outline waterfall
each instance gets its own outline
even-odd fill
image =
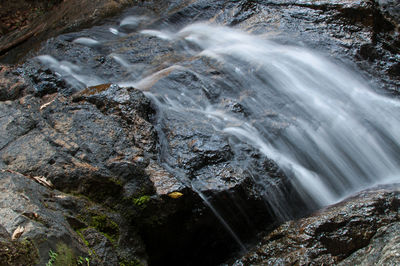
[[[257,36],[226,27],[199,23],[187,26],[176,32],[147,29],[136,34],[150,36],[179,48],[177,59],[165,65],[150,66],[148,71],[139,74],[135,65],[116,51],[107,55],[128,72],[132,71],[131,78],[112,81],[124,86],[132,86],[144,91],[162,112],[178,112],[183,116],[190,114],[197,119],[206,118],[213,123],[215,130],[228,135],[237,143],[245,143],[276,162],[306,202],[322,206],[334,203],[356,191],[378,184],[400,182],[400,105],[398,101],[374,93],[356,73],[332,62],[327,58],[304,48],[276,43],[263,36]],[[89,73],[82,61],[79,65],[42,55],[40,59],[73,84],[96,85],[105,79]],[[161,79],[175,72],[192,73],[202,86],[194,88],[170,81],[154,87]],[[290,215],[285,211],[287,203],[280,201],[278,188],[276,192],[267,191],[265,197],[277,216],[285,218]],[[76,45],[98,46],[107,41],[82,38],[75,41]],[[207,63],[212,71],[197,70],[192,62],[198,60]],[[233,100],[242,112],[227,111],[225,99]],[[123,39],[113,28],[114,40]],[[212,76],[223,76],[223,80]],[[264,181],[256,178],[257,183]],[[235,154],[235,145],[231,146]]]
[[[212,117],[215,122],[215,127],[234,136],[258,149],[264,154],[275,161],[292,179],[293,184],[300,187],[306,198],[311,198],[322,205],[331,204],[356,191],[376,184],[400,181],[400,172],[398,154],[400,150],[400,135],[399,102],[376,94],[356,74],[341,66],[336,65],[324,57],[303,48],[282,45],[225,27],[202,24],[195,24],[186,27],[170,38],[181,38],[192,44],[197,48],[189,51],[194,57],[210,57],[227,75],[230,86],[227,91],[237,97],[250,115],[245,118],[225,112],[222,105],[196,99],[197,95],[184,88],[172,88],[165,94],[157,94],[165,108],[171,108],[183,113],[193,108],[204,116]],[[269,123],[282,123],[283,128],[279,134],[270,130]],[[163,37],[167,34],[159,33]]]

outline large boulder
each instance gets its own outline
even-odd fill
[[[370,264],[379,265],[392,265],[400,262],[399,252],[399,241],[396,231],[399,226],[400,189],[396,186],[362,192],[342,202],[317,212],[306,218],[285,223],[266,236],[256,247],[232,265],[288,265],[325,264],[358,265]]]
[[[267,223],[272,224],[276,223],[267,209],[263,198],[257,194],[255,182],[233,163],[228,162],[231,155],[230,145],[226,136],[217,134],[207,123],[197,124],[192,122],[190,127],[183,128],[178,115],[164,117],[163,130],[167,132],[174,160],[180,160],[183,164],[184,175],[190,175],[190,179],[183,178],[174,171],[157,162],[157,132],[150,122],[155,113],[149,101],[140,91],[133,88],[123,88],[109,84],[86,88],[69,96],[63,92],[44,94],[34,94],[35,83],[28,82],[27,95],[13,101],[0,101],[0,109],[4,115],[0,118],[0,163],[2,168],[26,181],[31,177],[39,177],[49,181],[55,189],[83,196],[88,199],[60,195],[64,199],[59,208],[73,237],[81,242],[74,254],[79,258],[86,246],[94,255],[91,260],[106,261],[115,264],[126,261],[147,260],[147,254],[150,263],[159,264],[172,254],[177,263],[181,260],[195,260],[201,263],[216,263],[238,248],[239,243],[234,240],[237,233],[242,240],[250,238]],[[38,257],[42,261],[47,260],[49,250],[57,251],[57,243],[64,237],[56,236],[54,241],[42,248]],[[59,250],[74,249],[72,241],[64,241]],[[201,256],[211,246],[215,248],[212,256]],[[253,211],[260,214],[251,222],[247,218]],[[226,198],[235,198],[230,204],[226,204]],[[205,232],[212,233],[214,238],[207,238]],[[231,215],[240,211],[241,216]],[[146,254],[143,249],[143,242],[146,246]],[[236,232],[232,235],[230,226]],[[27,207],[21,203],[20,209]]]
[[[132,182],[146,182],[139,179],[144,176],[145,160],[149,155],[144,153],[154,150],[155,140],[152,125],[145,120],[150,108],[148,100],[135,91],[130,96],[126,90],[126,100],[130,104],[115,102],[116,99],[96,98],[95,92],[85,97],[84,92],[75,98],[76,103],[65,97],[54,95],[46,101],[29,96],[23,98],[18,102],[1,102],[0,105],[5,115],[2,119],[2,148],[0,157],[8,169],[14,170],[25,174],[45,176],[54,183],[57,188],[61,188],[65,191],[79,191],[96,197],[100,200],[106,200],[108,195],[118,197],[124,185],[130,188],[125,193],[134,193]],[[122,112],[121,116],[113,115],[114,112]],[[111,115],[104,114],[103,110]]]
[[[153,192],[153,185],[145,171],[149,159],[153,157],[154,145],[154,130],[147,120],[152,111],[148,101],[141,92],[131,89],[123,89],[105,84],[104,88],[90,88],[68,99],[61,94],[48,94],[39,99],[30,94],[14,101],[0,101],[1,117],[0,161],[3,191],[2,216],[0,222],[11,235],[21,225],[25,230],[21,233],[29,242],[13,245],[14,249],[26,247],[25,255],[33,257],[25,262],[30,265],[37,261],[43,264],[49,260],[49,251],[65,254],[75,260],[87,256],[93,262],[101,263],[107,261],[116,265],[120,262],[135,262],[146,259],[141,239],[132,223],[133,217],[137,217],[141,208],[133,204],[132,200]],[[17,264],[22,259],[11,254],[4,254],[11,263]],[[46,188],[31,180],[44,180],[45,184],[51,184],[51,188]],[[62,194],[59,190],[76,194],[85,197]],[[34,91],[33,86],[28,84],[27,91]],[[24,195],[20,195],[19,191],[27,191]],[[107,88],[111,94],[104,93]]]

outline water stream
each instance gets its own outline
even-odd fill
[[[400,182],[400,102],[374,93],[358,75],[318,54],[304,48],[274,43],[264,36],[255,36],[230,28],[202,23],[187,26],[176,32],[163,30],[146,29],[134,34],[149,36],[174,48],[175,57],[166,64],[143,66],[143,62],[134,62],[117,50],[109,50],[104,56],[115,62],[129,74],[120,79],[110,80],[122,86],[132,86],[142,90],[151,98],[161,112],[177,112],[183,116],[190,114],[197,119],[211,121],[214,129],[222,134],[226,134],[237,143],[245,143],[276,162],[288,177],[305,202],[322,206],[334,203],[356,191],[378,184]],[[81,61],[69,62],[67,58],[56,58],[46,55],[38,58],[75,86],[89,86],[111,82],[99,76]],[[130,34],[122,33],[115,27],[110,27],[110,39],[92,39],[82,35],[74,41],[76,45],[84,45],[96,49],[107,43],[123,42]],[[292,203],[283,201],[278,187],[273,191],[270,184],[263,184],[270,189],[265,192],[265,198],[273,209],[275,215],[284,219],[290,218],[287,205]],[[190,73],[199,86],[183,86],[180,82],[164,81],[172,73]],[[211,65],[208,71],[195,68],[199,61]],[[138,19],[130,18],[122,21],[125,27],[130,23],[137,23]],[[227,109],[227,99],[237,108],[237,113]],[[204,195],[200,194],[207,204],[218,215]],[[254,176],[255,181],[262,184],[264,179]],[[236,240],[240,241],[232,230],[226,225]],[[174,164],[165,157],[164,164]],[[198,187],[200,183],[196,183],[195,190],[202,191]],[[235,155],[235,145],[231,146]],[[173,170],[177,165],[170,165]],[[187,179],[188,184],[194,181]]]

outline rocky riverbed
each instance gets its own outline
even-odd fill
[[[42,265],[52,260],[58,265],[166,265],[212,265],[226,262],[237,265],[262,264],[395,264],[399,262],[398,252],[399,192],[397,187],[386,187],[367,191],[299,220],[290,221],[273,230],[285,220],[308,215],[320,206],[316,203],[307,205],[288,177],[275,162],[249,145],[237,141],[213,126],[211,118],[200,118],[195,112],[184,115],[174,110],[163,112],[148,92],[179,87],[198,93],[198,100],[204,98],[223,107],[230,114],[266,122],[269,131],[279,134],[290,124],[276,113],[262,114],[251,113],[243,100],[248,95],[236,95],[228,89],[235,83],[213,62],[179,52],[183,44],[141,33],[143,29],[162,30],[168,27],[178,30],[192,22],[208,21],[267,36],[278,43],[309,47],[362,74],[377,92],[396,98],[400,87],[399,28],[400,4],[392,1],[202,1],[152,1],[136,2],[121,15],[103,20],[99,18],[119,10],[131,1],[103,1],[97,14],[91,5],[77,14],[53,12],[56,16],[65,15],[65,23],[55,29],[45,26],[46,34],[24,35],[22,42],[9,42],[21,37],[11,27],[0,39],[4,62],[19,58],[25,58],[20,65],[0,65],[0,212],[0,260],[7,265]],[[79,75],[101,78],[92,85],[63,76],[53,65],[62,65],[66,58],[79,67]],[[149,82],[123,87],[116,83],[154,73],[158,75]],[[50,38],[37,50],[30,50],[21,43]],[[131,29],[120,23],[122,19],[133,15],[141,18]],[[75,40],[81,37],[97,38],[102,45],[83,45]],[[288,207],[285,214],[278,214],[272,205],[277,201]],[[61,10],[77,7],[78,3],[63,1]],[[281,198],[271,200],[272,191],[280,191]],[[180,61],[183,68],[167,68]],[[108,28],[118,29],[122,35],[115,35]],[[128,68],[118,58],[129,60]],[[33,56],[49,55],[41,61]],[[58,34],[72,29],[81,31]],[[153,70],[168,69],[162,73]]]

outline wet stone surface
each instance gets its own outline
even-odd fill
[[[201,265],[221,263],[238,250],[238,243],[203,200],[208,201],[243,242],[251,240],[261,230],[269,230],[283,219],[303,215],[318,205],[311,204],[306,207],[290,180],[274,161],[222,130],[221,124],[216,123],[219,111],[238,119],[246,118],[251,126],[267,131],[271,139],[280,134],[294,121],[268,108],[260,114],[253,105],[251,89],[229,74],[234,70],[208,57],[191,53],[202,49],[191,42],[139,31],[144,29],[177,31],[192,22],[207,21],[235,27],[284,44],[308,47],[361,71],[382,88],[381,93],[395,93],[399,87],[399,27],[398,4],[392,1],[201,1],[160,2],[148,1],[135,9],[126,11],[124,15],[147,15],[131,27],[119,25],[121,18],[113,18],[101,25],[49,39],[36,54],[49,56],[29,59],[19,68],[0,65],[0,167],[19,174],[2,173],[5,185],[17,181],[36,188],[38,192],[29,192],[28,198],[46,199],[48,193],[62,196],[54,210],[44,211],[47,207],[38,203],[32,207],[49,224],[48,229],[55,237],[39,247],[39,255],[28,252],[32,259],[46,262],[49,248],[56,250],[60,239],[73,248],[77,255],[98,254],[92,257],[95,262],[107,261],[111,264],[138,262],[162,265],[166,262],[178,264],[189,262]],[[394,233],[398,225],[398,191],[364,193],[348,202],[330,208],[306,219],[287,223],[268,236],[258,248],[241,259],[235,264],[280,263],[359,263],[366,261],[389,264],[397,259],[396,250],[398,240]],[[10,234],[20,224],[31,225],[29,239],[41,238],[43,226],[25,217],[5,200],[3,211],[9,216],[0,223]],[[28,180],[34,176],[43,176],[54,184],[55,190],[50,190]],[[288,103],[276,100],[271,94],[271,105],[279,107]],[[196,96],[190,102],[183,96],[189,92]],[[273,206],[286,207],[286,213],[279,213]],[[93,39],[98,42],[77,41],[83,37]],[[82,199],[61,192],[80,195],[88,198]],[[28,203],[21,203],[21,208],[32,208]],[[186,113],[180,112],[180,105],[188,109]],[[239,94],[232,87],[241,87]],[[116,35],[109,28],[120,31]]]
[[[88,201],[81,203],[78,199],[62,200],[60,210],[65,215],[67,230],[71,230],[68,224],[79,233],[71,233],[78,249],[84,249],[81,253],[73,252],[76,256],[80,254],[89,256],[93,250],[97,255],[92,260],[120,262],[127,258],[145,260],[142,238],[145,242],[147,254],[156,265],[172,253],[180,260],[182,250],[186,250],[184,258],[213,263],[227,255],[218,251],[227,239],[233,243],[225,251],[230,252],[237,249],[237,245],[215,216],[204,204],[196,193],[188,189],[188,185],[156,163],[157,153],[156,148],[157,134],[149,120],[155,114],[149,100],[139,91],[132,88],[120,88],[115,85],[105,84],[100,86],[87,88],[69,97],[62,92],[45,95],[41,98],[29,94],[17,100],[1,102],[0,107],[3,115],[1,119],[1,145],[0,154],[2,168],[15,172],[25,181],[31,176],[41,176],[46,178],[59,190],[88,197],[94,206],[99,203],[113,211],[105,212],[119,227],[120,235],[113,242],[103,235],[108,233],[95,228],[94,217],[102,216],[102,207],[80,207],[76,205],[90,206]],[[176,145],[181,145],[188,172],[201,181],[201,188],[206,191],[210,201],[222,209],[225,197],[218,194],[227,193],[241,202],[243,210],[249,204],[261,214],[265,208],[263,200],[256,195],[247,197],[253,190],[253,184],[240,169],[228,162],[231,152],[228,142],[214,134],[214,130],[207,125],[197,125],[201,127],[197,133],[186,131],[173,133]],[[56,250],[61,237],[55,236],[54,241],[43,246],[38,258],[45,262],[49,248]],[[202,254],[209,244],[215,245],[216,254],[206,261],[194,254]],[[245,226],[243,218],[230,221],[239,233]],[[183,193],[182,199],[172,199],[167,194],[178,191]],[[203,239],[204,231],[220,233],[208,240]],[[266,211],[264,216],[259,216],[260,221],[273,221]],[[253,225],[241,232],[244,238],[251,234],[246,232],[254,230]],[[193,237],[204,243],[198,247],[198,242],[186,245]],[[226,216],[236,212],[237,207],[233,203]],[[160,243],[163,247],[170,246],[163,254],[158,254]],[[154,237],[168,233],[169,237],[162,241]],[[180,239],[180,245],[170,245],[175,238]],[[65,245],[70,246],[72,242],[64,241]],[[26,91],[33,91],[30,84]],[[210,183],[206,188],[202,182]]]
[[[237,261],[232,265],[247,265],[260,264],[264,265],[285,264],[307,264],[311,263],[324,264],[337,264],[344,265],[368,263],[388,265],[398,260],[398,237],[393,234],[399,224],[400,193],[397,186],[362,192],[357,195],[342,202],[313,214],[309,217],[283,224],[263,239],[253,250]]]

